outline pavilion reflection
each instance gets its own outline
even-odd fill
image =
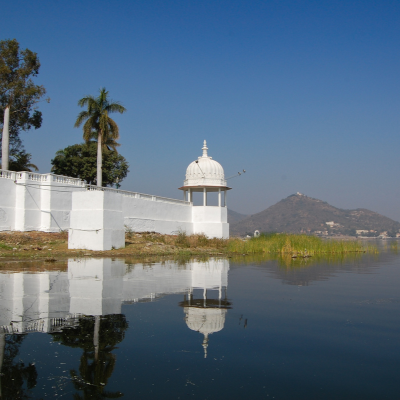
[[[227,260],[219,260],[222,262],[213,264],[211,268],[207,269],[195,266],[192,271],[192,282],[187,294],[184,295],[184,300],[178,304],[184,309],[186,325],[192,330],[203,334],[204,337],[202,345],[204,350],[204,358],[207,358],[207,351],[209,335],[221,331],[224,327],[227,310],[231,307],[231,303],[227,298],[227,281],[229,266]],[[207,291],[218,291],[218,298],[210,298]],[[202,290],[202,296],[197,299],[192,292],[196,289]],[[224,292],[224,297],[221,293]]]

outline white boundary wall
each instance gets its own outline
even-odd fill
[[[106,191],[85,191],[72,193],[72,207],[69,234],[68,237],[68,249],[106,250],[110,250],[113,248],[121,248],[125,247],[125,238],[124,219],[122,213],[122,195]]]
[[[51,232],[56,232],[68,229],[70,222],[70,214],[72,206],[72,192],[86,190],[86,185],[80,179],[72,178],[50,174],[39,174],[27,172],[13,172],[0,170],[0,230],[11,230],[26,231],[35,230]]]
[[[11,230],[24,231],[36,230],[50,232],[56,232],[69,229],[71,224],[72,198],[73,193],[79,192],[90,197],[90,193],[94,191],[112,194],[119,204],[120,201],[124,227],[136,232],[153,231],[165,234],[172,234],[180,231],[184,231],[189,234],[196,233],[203,233],[210,237],[229,238],[229,226],[227,222],[227,207],[195,206],[190,202],[139,193],[107,188],[100,188],[86,184],[79,179],[51,174],[40,174],[28,172],[16,172],[0,170],[0,230],[7,231]]]

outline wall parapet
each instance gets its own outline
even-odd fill
[[[86,185],[81,179],[77,178],[66,177],[66,176],[52,174],[48,174],[51,178],[53,182],[67,184],[76,186],[85,187]]]
[[[75,186],[85,187],[86,185],[81,179],[77,178],[73,178],[65,176],[52,174],[50,173],[46,174],[42,174],[25,171],[19,172],[4,170],[0,169],[0,178],[15,180],[19,180],[24,178],[27,180],[38,182],[54,182],[67,184]]]
[[[11,179],[13,180],[20,179],[21,175],[21,173],[19,172],[10,171],[6,170],[1,170],[0,168],[0,178],[7,179]]]
[[[82,188],[85,188],[90,191],[107,191],[121,194],[125,196],[146,200],[190,206],[192,203],[188,201],[169,198],[160,196],[156,196],[142,193],[123,190],[106,187],[99,187],[95,185],[87,184],[79,178],[73,178],[65,176],[48,173],[49,174],[41,174],[29,172],[18,172],[3,170],[0,169],[0,178],[8,179],[16,181],[24,178],[27,180],[38,182],[52,182],[74,186]]]
[[[189,206],[193,204],[188,201],[175,199],[159,196],[157,196],[135,192],[128,191],[117,189],[106,187],[99,187],[95,185],[86,185],[87,190],[94,191],[107,191],[120,194],[124,196],[140,199],[160,202],[176,204],[185,205]]]

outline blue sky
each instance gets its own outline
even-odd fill
[[[343,208],[368,208],[400,221],[399,157],[400,81],[400,1],[188,1],[15,1],[2,4],[1,39],[16,38],[22,46],[38,53],[42,66],[36,82],[45,85],[52,102],[39,105],[44,119],[41,129],[23,134],[24,144],[41,173],[49,172],[56,151],[69,145],[82,142],[82,130],[72,127],[80,110],[76,103],[83,95],[97,94],[100,87],[106,87],[112,99],[120,101],[128,110],[125,115],[115,115],[121,134],[120,152],[130,162],[130,173],[122,184],[123,189],[178,198],[187,165],[201,154],[202,140],[207,139],[210,155],[222,164],[228,177],[244,168],[248,173],[230,181],[229,208],[247,214],[258,212],[297,191]]]

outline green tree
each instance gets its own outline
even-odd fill
[[[13,148],[10,152],[9,170],[12,171],[38,171],[38,167],[34,164],[31,163],[31,157],[32,157],[30,153],[26,153],[25,150],[16,151],[15,152]]]
[[[89,184],[96,182],[97,170],[97,146],[96,142],[90,141],[89,142],[70,146],[57,152],[55,158],[51,160],[52,167],[51,171],[55,174],[68,176],[82,179]],[[110,144],[110,150],[105,144],[102,154],[102,163],[104,167],[102,170],[102,181],[105,186],[111,186],[117,182],[121,182],[126,177],[129,170],[129,165],[125,158],[112,149]]]
[[[8,170],[13,171],[25,171],[38,170],[37,166],[31,163],[31,154],[26,152],[23,145],[21,140],[18,135],[18,133],[15,135],[13,132],[12,126],[10,126],[9,155],[9,163]]]
[[[103,143],[112,138],[114,142],[119,139],[119,129],[117,124],[109,116],[109,114],[115,112],[123,113],[127,110],[118,102],[114,102],[110,99],[108,99],[108,92],[105,88],[101,88],[99,96],[96,98],[89,95],[78,101],[78,105],[81,107],[87,106],[87,110],[80,112],[74,126],[79,127],[84,121],[83,130],[83,137],[86,142],[90,141],[92,139],[97,139],[97,178],[96,180],[97,186],[102,186],[102,155]]]
[[[9,158],[10,136],[11,138],[11,144],[15,144],[14,153],[18,147],[21,151],[21,143],[18,137],[20,130],[28,130],[33,127],[36,129],[40,127],[42,122],[42,116],[41,112],[35,109],[35,104],[45,95],[46,91],[42,85],[35,85],[32,78],[37,76],[39,72],[40,64],[37,54],[28,49],[21,50],[16,39],[0,41],[0,119],[3,125],[2,134],[2,169],[9,169]]]

